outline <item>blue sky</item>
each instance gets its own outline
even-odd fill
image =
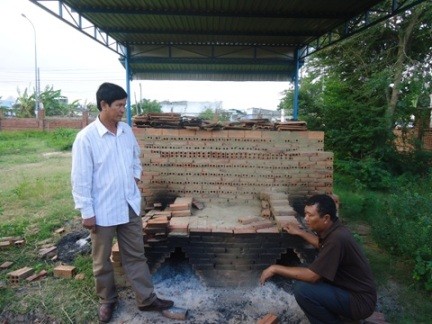
[[[24,13],[32,22],[36,30],[38,65],[40,72],[41,89],[53,85],[55,90],[62,90],[62,94],[68,97],[70,101],[75,100],[94,102],[94,94],[99,84],[106,81],[113,82],[125,87],[125,70],[118,61],[118,55],[76,30],[27,0],[0,0],[0,10],[2,17],[0,21],[0,96],[4,99],[10,96],[17,97],[17,87],[22,91],[26,88],[33,90],[35,82],[34,33],[31,25],[20,13]],[[176,101],[182,100],[197,101],[222,101],[225,109],[235,108],[242,109],[253,107],[269,109],[276,109],[282,96],[281,92],[289,87],[289,82],[219,82],[189,81],[133,81],[131,85],[131,100],[140,97],[140,83],[143,98],[161,101],[165,100]]]

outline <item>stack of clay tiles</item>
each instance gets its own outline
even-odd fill
[[[273,192],[269,191],[260,193],[260,197],[262,204],[262,213],[266,215],[270,214],[269,217],[273,217],[279,229],[282,230],[285,225],[289,223],[298,223],[297,217],[297,213],[290,204],[287,194],[282,192]]]
[[[179,197],[175,199],[174,203],[170,204],[168,208],[168,209],[171,213],[172,217],[182,217],[191,216],[192,214],[192,202],[193,198],[191,197]]]
[[[274,124],[275,130],[280,131],[307,131],[307,126],[306,122],[302,121],[290,121],[288,122],[279,122]]]
[[[170,222],[171,216],[171,211],[162,211],[152,210],[145,215],[147,216],[143,219],[143,223],[144,241],[147,242],[156,242],[166,240],[168,233],[168,227]]]
[[[169,235],[171,236],[188,235],[189,223],[190,217],[192,214],[192,205],[193,197],[179,197],[175,199],[174,203],[170,204],[168,208],[172,215],[169,225]]]
[[[187,116],[182,116],[178,113],[146,113],[133,116],[133,126],[140,128],[171,128],[182,129],[180,128],[199,130],[197,129],[215,130],[219,129],[234,130],[259,130],[282,131],[307,131],[307,124],[303,121],[272,122],[266,118],[246,119],[235,122],[222,123],[206,121],[199,118]]]
[[[134,126],[139,127],[172,128],[180,128],[181,115],[177,113],[147,113],[145,114],[137,115],[133,117],[133,122]]]
[[[192,205],[193,197],[177,197],[174,202],[170,204],[163,210],[153,209],[146,213],[143,219],[143,224],[144,242],[156,242],[164,240],[170,235],[187,235],[188,233],[189,220],[192,215]],[[156,203],[153,205],[158,208],[161,204]]]

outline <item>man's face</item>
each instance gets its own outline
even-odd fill
[[[103,101],[101,102],[102,110],[107,118],[108,119],[113,122],[120,122],[123,117],[125,111],[126,99],[127,98],[115,101],[110,105]]]
[[[320,217],[320,216],[317,209],[317,204],[310,206],[305,206],[305,221],[307,226],[312,230],[318,233],[322,232],[327,226],[329,219],[329,215],[325,215],[324,217]]]

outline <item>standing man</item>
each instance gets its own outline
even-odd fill
[[[279,265],[272,265],[263,271],[260,280],[261,284],[273,276],[277,275],[296,280],[294,284],[294,294],[298,303],[312,324],[319,323],[342,323],[341,317],[353,320],[365,319],[371,315],[374,311],[377,300],[376,290],[371,269],[365,256],[349,230],[340,223],[336,215],[336,206],[334,200],[329,195],[316,195],[306,200],[305,213],[305,222],[312,231],[316,232],[317,236],[303,230],[296,224],[289,224],[284,228],[289,234],[298,235],[319,250],[317,258],[307,267],[290,267]]]
[[[91,123],[77,134],[72,151],[72,169],[71,173],[72,191],[76,209],[80,210],[83,226],[91,231],[93,267],[97,294],[100,300],[98,314],[100,322],[110,322],[117,300],[117,294],[114,279],[114,273],[110,258],[114,235],[117,237],[123,268],[135,294],[138,308],[142,311],[160,311],[174,306],[172,301],[159,299],[156,295],[144,252],[144,245],[140,213],[141,197],[137,184],[141,177],[140,149],[130,126],[121,121],[125,110],[127,95],[124,89],[117,85],[109,83],[103,83],[96,92],[97,107],[100,112],[95,121]]]

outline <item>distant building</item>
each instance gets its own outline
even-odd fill
[[[162,112],[167,113],[171,112],[180,114],[184,116],[198,116],[202,112],[209,108],[214,111],[218,109],[222,109],[222,101],[210,102],[186,101],[164,101],[160,102],[162,107]]]
[[[64,96],[59,96],[57,99],[60,104],[68,105],[68,97]]]
[[[16,102],[16,99],[12,97],[9,97],[5,99],[0,99],[0,108],[3,112],[4,116],[14,116],[13,107]]]
[[[246,110],[246,115],[242,118],[247,119],[268,119],[271,121],[280,121],[281,117],[281,112],[279,111],[271,110],[260,108],[249,108],[247,109]]]
[[[229,121],[231,122],[235,122],[246,118],[246,112],[236,109],[228,109],[228,112],[230,117]]]
[[[202,112],[209,108],[213,111],[223,109],[223,102],[221,101],[210,102],[186,101],[160,101],[162,112],[167,113],[171,112],[180,114],[183,116],[198,116]],[[249,108],[245,110],[233,109],[227,109],[226,111],[228,112],[230,117],[230,121],[234,122],[243,119],[268,119],[273,122],[281,120],[281,112],[279,111],[272,110],[260,108]]]

